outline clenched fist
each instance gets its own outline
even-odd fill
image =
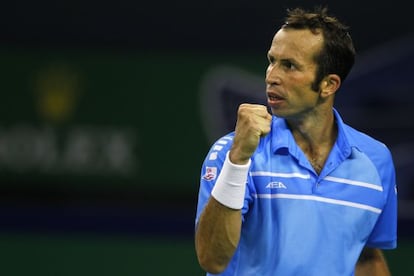
[[[256,149],[259,143],[261,137],[267,135],[270,131],[272,117],[268,112],[266,106],[255,104],[241,104],[238,109],[237,122],[236,124],[234,141],[229,154],[230,161],[235,164],[246,164]]]

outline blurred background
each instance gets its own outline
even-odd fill
[[[298,6],[307,8],[317,4],[328,5],[331,12],[350,26],[358,53],[356,65],[337,97],[337,107],[346,122],[386,143],[394,154],[399,193],[399,249],[385,252],[394,275],[412,275],[414,270],[408,263],[414,249],[414,121],[414,35],[410,21],[412,14],[405,1],[242,1],[102,1],[37,1],[22,0],[3,3],[0,12],[0,220],[0,275],[204,275],[196,261],[193,243],[193,232],[200,166],[212,142],[233,128],[237,104],[244,101],[264,102],[264,73],[267,65],[266,54],[274,33],[283,22],[286,9]]]

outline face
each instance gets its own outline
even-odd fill
[[[292,117],[299,117],[313,111],[317,106],[320,96],[320,92],[312,90],[311,86],[315,79],[317,65],[314,61],[314,56],[322,47],[322,41],[323,39],[321,34],[314,34],[308,30],[281,29],[275,35],[268,53],[269,64],[266,73],[266,86],[268,103],[274,115],[287,118]]]

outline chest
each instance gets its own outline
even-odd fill
[[[328,159],[323,169],[321,174],[316,174],[310,165],[295,159],[289,155],[276,155],[271,158],[254,161],[249,177],[249,187],[255,197],[265,197],[274,198],[308,196],[323,201],[332,201],[350,206],[355,205],[362,205],[380,210],[384,203],[384,191],[376,167],[367,159],[360,159],[352,158],[344,160],[341,162],[335,162]]]

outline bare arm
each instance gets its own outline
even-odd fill
[[[241,220],[241,210],[236,210],[228,208],[220,203],[211,196],[200,218],[197,228],[195,238],[196,251],[200,265],[203,269],[211,273],[216,274],[221,272],[226,268],[236,249],[240,238]]]
[[[220,197],[218,193],[214,194],[216,187],[223,187],[223,182],[217,181],[212,193],[215,197],[211,196],[201,214],[197,227],[195,235],[195,243],[197,256],[201,267],[205,270],[211,273],[216,274],[224,271],[234,254],[239,242],[242,222],[241,213],[244,197],[244,187],[239,194],[231,189],[226,191],[226,195],[230,190],[231,196],[237,198],[238,205],[224,204],[223,196],[219,203]],[[229,153],[229,159],[232,164],[245,165],[249,163],[249,160],[256,148],[261,137],[270,132],[271,115],[267,111],[266,106],[256,105],[244,104],[239,107],[234,140]],[[238,186],[245,185],[245,181],[238,179],[233,186]],[[219,177],[226,175],[223,169]],[[233,209],[232,206],[238,206]]]
[[[356,267],[355,276],[390,276],[391,274],[384,256],[381,250],[372,248],[364,248],[357,263]]]

